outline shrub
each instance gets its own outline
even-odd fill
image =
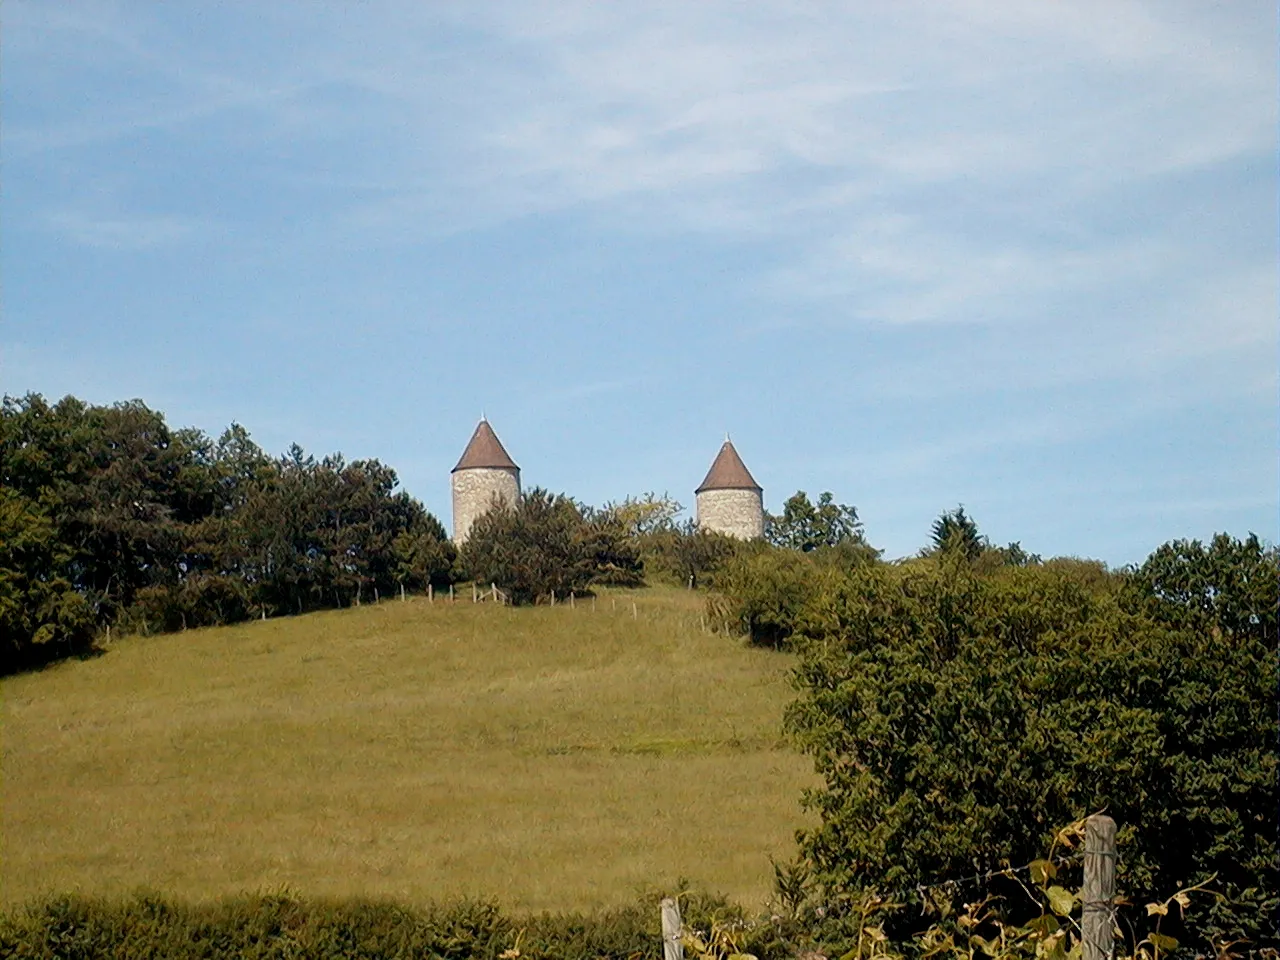
[[[744,546],[742,542],[724,534],[699,529],[694,521],[690,520],[683,524],[641,535],[638,540],[647,571],[675,585],[695,587],[712,584],[729,562]]]
[[[489,902],[466,901],[411,908],[393,903],[355,899],[337,901],[309,900],[286,894],[266,894],[195,905],[144,895],[123,901],[61,896],[0,916],[0,955],[18,960],[73,960],[111,956],[212,960],[250,958],[394,958],[427,957],[446,960],[631,960],[662,953],[656,896],[634,904],[590,914],[542,914],[513,920]],[[707,925],[717,919],[744,916],[722,899],[684,892],[681,898],[689,923]],[[760,960],[784,960],[778,953]]]
[[[526,493],[516,505],[497,505],[475,521],[459,554],[459,563],[469,577],[482,582],[494,582],[508,592],[514,605],[534,603],[554,592],[565,595],[586,590],[591,584],[602,582],[636,585],[642,582],[642,565],[634,545],[609,520],[584,517],[581,508],[568,497],[537,488]]]
[[[788,725],[811,755],[824,784],[806,797],[821,823],[800,835],[800,852],[824,898],[836,901],[871,888],[910,890],[919,883],[1031,860],[1055,825],[1104,808],[1123,826],[1120,886],[1131,896],[1152,899],[1160,892],[1216,874],[1227,900],[1209,910],[1194,933],[1200,937],[1245,937],[1256,943],[1274,942],[1266,921],[1280,903],[1276,856],[1277,769],[1275,607],[1244,618],[1187,619],[1188,599],[1152,594],[1150,575],[1110,576],[1104,589],[1092,585],[1073,568],[1006,567],[982,576],[960,555],[904,564],[865,566],[826,581],[791,622],[805,627],[796,679],[800,695],[788,713]],[[784,586],[797,570],[770,573]],[[1159,563],[1186,564],[1158,551]]]
[[[711,620],[720,628],[745,633],[754,644],[782,649],[790,645],[792,635],[800,629],[806,610],[822,593],[827,580],[840,569],[839,564],[815,562],[812,556],[795,551],[757,547],[742,550],[727,563],[716,578],[717,594],[709,600]]]

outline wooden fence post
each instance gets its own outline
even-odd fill
[[[429,583],[428,588],[427,595],[429,603],[434,603],[434,595],[433,584]]]
[[[472,600],[473,604],[477,602],[477,595],[478,591],[477,586],[473,581],[472,585]]]
[[[555,592],[553,589],[550,593],[550,606],[554,607],[556,600],[555,596]]]
[[[638,611],[636,603],[633,600],[632,607],[633,615],[633,619],[638,619]]]
[[[455,589],[453,584],[451,582],[449,590],[449,598],[451,603],[455,601]]]
[[[572,610],[576,605],[576,596],[574,591],[571,591],[570,596],[570,600],[569,604]]]
[[[1109,815],[1097,814],[1086,819],[1084,863],[1084,881],[1082,893],[1082,932],[1083,960],[1111,960],[1114,948],[1114,921],[1113,910],[1115,887],[1116,850],[1116,823]]]
[[[663,960],[684,960],[684,954],[682,938],[682,924],[677,900],[673,898],[664,898],[661,902],[661,923],[663,943]]]

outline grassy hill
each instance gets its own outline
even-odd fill
[[[549,608],[515,610],[486,604],[411,601],[119,642],[104,657],[0,681],[3,720],[0,851],[0,900],[9,903],[52,890],[119,894],[142,886],[191,899],[286,885],[305,894],[380,896],[415,901],[466,894],[493,897],[515,909],[590,907],[631,900],[638,888],[672,884],[680,876],[749,904],[769,893],[769,855],[788,856],[810,765],[779,741],[779,720],[788,697],[785,657],[700,630],[700,600],[684,591],[656,589]]]

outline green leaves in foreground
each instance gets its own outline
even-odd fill
[[[1160,550],[1139,572],[1083,577],[1073,566],[1033,565],[983,572],[947,559],[861,566],[812,578],[789,621],[801,628],[791,642],[801,655],[794,675],[799,694],[786,720],[823,780],[806,798],[820,822],[800,835],[800,851],[823,901],[837,903],[868,890],[894,891],[914,903],[916,887],[1032,861],[1058,824],[1104,808],[1120,825],[1119,890],[1138,902],[1216,874],[1224,898],[1187,923],[1197,941],[1244,938],[1257,945],[1275,942],[1267,920],[1280,906],[1277,848],[1276,591],[1280,576],[1275,554],[1251,540],[1220,538],[1208,549],[1187,543]],[[1069,913],[1068,893],[1060,880],[1046,896],[1054,914]],[[1018,889],[998,880],[989,888],[1015,898]],[[1054,880],[1050,866],[1040,865],[1036,881]]]

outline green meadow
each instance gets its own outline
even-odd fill
[[[386,897],[412,903],[461,896],[489,897],[514,910],[581,909],[632,902],[638,890],[673,886],[680,878],[748,905],[762,902],[770,893],[770,857],[789,857],[811,766],[780,738],[789,657],[702,630],[700,596],[669,588],[603,594],[595,601],[525,609],[420,598],[248,624],[117,640],[103,656],[1,680],[0,900],[10,904],[54,891],[114,895],[146,888],[189,900],[286,887],[304,895]]]

